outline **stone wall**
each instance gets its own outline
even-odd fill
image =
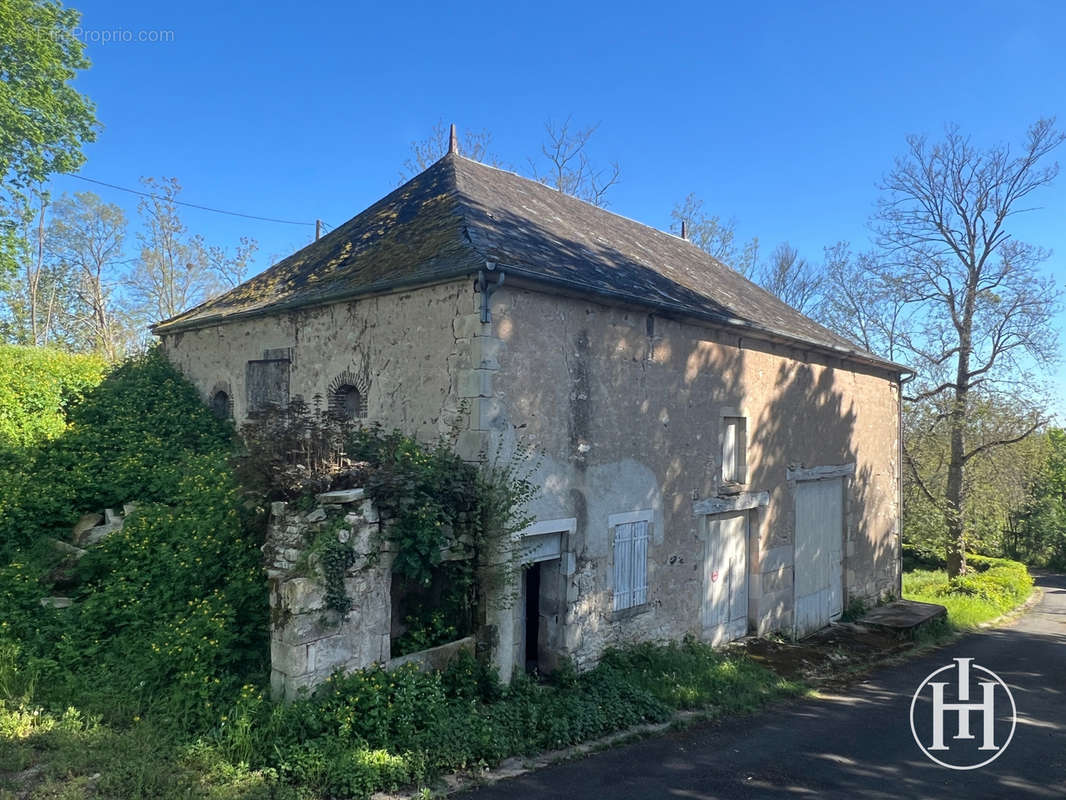
[[[275,700],[290,700],[326,681],[336,670],[347,672],[379,664],[391,669],[411,663],[424,670],[443,669],[460,650],[474,654],[476,641],[473,636],[395,658],[391,657],[393,602],[392,567],[395,551],[385,535],[376,509],[362,488],[317,494],[315,507],[305,511],[283,502],[273,502],[263,554],[270,587],[271,631],[271,689]],[[326,547],[334,542],[351,551],[351,563],[343,577],[344,594],[352,603],[347,613],[331,608],[322,563]],[[470,557],[462,539],[441,550],[442,561]]]
[[[334,402],[333,393],[340,384],[356,388],[360,395],[359,416],[389,428],[396,427],[426,442],[445,434],[483,429],[484,404],[472,400],[481,396],[480,386],[495,365],[495,350],[490,337],[478,342],[489,329],[478,320],[478,298],[469,281],[463,280],[393,294],[362,298],[323,306],[235,320],[162,336],[166,356],[196,386],[207,404],[223,392],[227,407],[238,426],[248,418],[251,383],[250,367],[267,359],[284,362],[288,398],[299,396],[310,404],[318,396],[324,408]],[[483,443],[484,435],[460,437],[464,455],[475,456]],[[462,410],[468,406],[475,416],[472,426]]]
[[[316,507],[304,512],[282,502],[272,504],[267,540],[263,548],[270,586],[272,693],[276,699],[293,699],[301,689],[311,689],[328,678],[336,670],[350,671],[390,660],[390,592],[392,555],[381,535],[379,516],[361,488],[318,495]],[[326,606],[326,588],[321,573],[320,552],[325,536],[335,537],[339,543],[349,545],[356,555],[344,578],[344,591],[354,604],[346,615]]]

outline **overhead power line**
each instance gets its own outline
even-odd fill
[[[141,196],[155,199],[201,210],[249,219],[281,224],[308,226],[314,226],[316,222],[295,221],[254,215],[214,208],[178,200],[155,194],[113,184],[74,174],[68,175],[79,180],[103,186]]]

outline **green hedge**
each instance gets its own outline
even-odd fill
[[[69,422],[61,436],[25,450],[19,457],[23,462],[18,479],[0,487],[0,550],[29,546],[45,536],[64,535],[83,513],[110,507],[120,509],[125,502],[168,502],[187,469],[186,460],[199,454],[229,452],[232,434],[230,426],[215,418],[202,403],[194,387],[183,379],[156,348],[117,367],[69,408]]]
[[[68,408],[87,390],[98,384],[104,376],[106,366],[103,360],[94,356],[67,353],[53,349],[0,344],[0,447],[22,448],[59,435],[66,429]]]

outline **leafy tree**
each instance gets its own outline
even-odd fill
[[[1031,563],[1040,563],[1059,569],[1066,568],[1066,429],[1052,428],[1044,435],[1046,456],[1041,470],[1033,482],[1028,502],[1015,512],[1006,550]]]
[[[984,451],[971,460],[964,475],[965,516],[967,520],[967,550],[983,554],[1031,561],[1022,523],[1025,512],[1031,507],[1033,486],[1046,467],[1048,455],[1047,436],[1037,434],[1012,443]],[[904,433],[908,474],[904,482],[904,538],[926,553],[945,553],[950,533],[943,510],[942,494],[950,458],[950,433],[946,426],[937,423],[945,401],[940,405],[931,402],[909,406],[904,417]],[[983,398],[972,402],[967,422],[967,439],[974,440],[989,437],[1005,425],[1013,424],[1016,412],[1008,398]],[[935,488],[935,502],[924,493],[922,486]]]
[[[949,127],[942,142],[929,143],[924,137],[910,136],[908,151],[886,176],[875,222],[882,259],[870,268],[878,281],[900,293],[906,322],[896,335],[902,350],[920,374],[909,402],[929,404],[927,435],[945,434],[947,442],[942,486],[926,484],[918,448],[909,445],[908,463],[917,488],[944,517],[948,570],[952,577],[965,570],[965,550],[972,526],[968,514],[969,469],[993,450],[1025,439],[1044,424],[1043,403],[1029,365],[1045,365],[1055,355],[1056,335],[1049,321],[1056,309],[1057,292],[1051,280],[1042,275],[1038,266],[1049,257],[1048,251],[1012,236],[1013,217],[1031,207],[1032,196],[1054,180],[1059,167],[1045,164],[1048,155],[1064,141],[1051,120],[1041,120],[1030,127],[1025,143],[1017,152],[1003,144],[980,150],[955,127]],[[996,396],[1010,396],[1011,415],[998,414],[989,425],[975,424],[974,411],[981,403],[1002,407]]]
[[[0,175],[0,198],[5,206],[0,211],[0,276],[13,270],[23,234],[17,213],[13,218],[10,212],[52,173],[74,171],[83,161],[82,145],[95,139],[97,125],[92,103],[70,85],[78,72],[89,67],[83,43],[73,34],[80,20],[79,13],[50,0],[0,0]]]

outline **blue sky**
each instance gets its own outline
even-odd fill
[[[340,224],[396,186],[412,140],[424,137],[437,120],[493,133],[493,151],[520,170],[538,149],[547,117],[601,125],[591,145],[593,158],[622,164],[622,181],[610,194],[610,209],[657,227],[668,228],[670,208],[689,191],[699,193],[709,210],[736,219],[741,236],[759,236],[765,251],[787,239],[809,258],[820,259],[823,246],[845,238],[863,247],[879,180],[912,133],[940,134],[946,122],[956,122],[980,144],[1020,140],[1029,123],[1053,115],[1066,127],[1065,4],[1054,2],[849,3],[567,3],[285,4],[190,2],[163,5],[95,0],[76,0],[93,66],[77,83],[96,103],[103,129],[80,174],[115,184],[137,187],[140,176],[177,176],[186,201],[259,215]],[[185,209],[186,224],[216,244],[233,244],[241,234],[255,237],[262,245],[257,270],[307,242],[314,229],[255,222]],[[1043,208],[1019,220],[1017,235],[1056,251],[1047,268],[1062,287],[1066,279],[1066,175],[1038,199]],[[169,31],[167,42],[103,42],[106,32]],[[135,211],[136,197],[92,186],[103,197]],[[58,177],[55,191],[80,191],[91,187],[70,177]],[[1066,368],[1057,373],[1059,410],[1066,413]]]

